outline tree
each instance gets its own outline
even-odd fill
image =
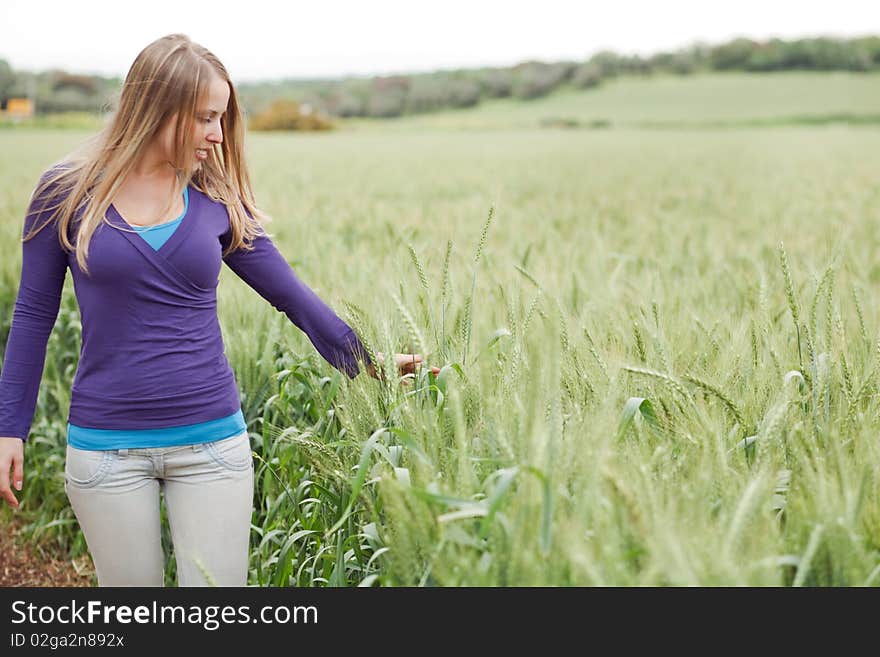
[[[710,52],[710,60],[713,68],[718,70],[745,69],[749,62],[756,44],[751,39],[739,38],[714,48]]]
[[[588,61],[577,67],[572,77],[572,84],[576,87],[582,89],[592,88],[598,86],[602,80],[602,71],[599,65],[593,62]]]
[[[0,98],[8,98],[16,82],[16,77],[13,70],[6,60],[0,58]]]
[[[308,105],[298,103],[288,99],[279,99],[272,102],[266,110],[254,116],[249,120],[248,127],[253,130],[326,130],[332,128],[331,122]]]

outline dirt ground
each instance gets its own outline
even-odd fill
[[[26,543],[20,534],[21,523],[13,514],[0,514],[0,587],[23,587],[27,586],[50,587],[91,587],[94,570],[91,560],[87,554],[74,560],[61,558],[56,554],[52,554],[45,546]]]

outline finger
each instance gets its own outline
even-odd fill
[[[15,490],[21,491],[23,483],[23,455],[16,455],[13,460],[13,479]]]
[[[423,358],[421,354],[400,354],[401,359],[399,363],[402,371],[409,373],[416,373],[423,361]]]
[[[19,504],[17,499],[16,499],[9,486],[9,468],[10,464],[7,463],[0,466],[0,498],[5,499],[9,504],[15,508],[18,508]]]

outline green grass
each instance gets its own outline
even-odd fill
[[[259,202],[275,219],[268,229],[303,279],[357,328],[373,349],[407,351],[422,341],[436,365],[448,365],[440,376],[404,388],[361,377],[350,382],[322,362],[303,335],[226,269],[221,279],[219,309],[228,355],[236,372],[257,456],[257,488],[249,583],[264,585],[880,585],[880,509],[878,247],[880,132],[869,126],[827,125],[650,130],[548,131],[510,117],[499,126],[462,131],[411,123],[413,130],[379,126],[325,135],[250,135],[249,150]],[[85,549],[61,489],[67,393],[78,348],[76,310],[68,282],[64,309],[52,338],[33,440],[28,445],[23,509],[32,529],[75,554]],[[87,133],[10,130],[0,135],[0,186],[0,239],[6,246],[0,272],[0,338],[9,329],[19,266],[16,242],[28,190],[43,169]],[[757,99],[730,116],[755,118],[826,112],[868,112],[861,100],[842,104],[825,92],[774,111]],[[651,110],[620,103],[619,113],[640,121]],[[681,117],[658,101],[653,118]],[[813,90],[809,75],[784,78]],[[705,119],[723,119],[721,102]]]

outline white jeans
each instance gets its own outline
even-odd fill
[[[96,568],[99,586],[164,586],[160,517],[160,490],[164,492],[165,502],[176,560],[179,586],[246,586],[254,484],[253,459],[247,431],[236,436],[203,444],[157,448],[139,448],[93,451],[67,446],[65,469],[65,490],[83,533]]]

